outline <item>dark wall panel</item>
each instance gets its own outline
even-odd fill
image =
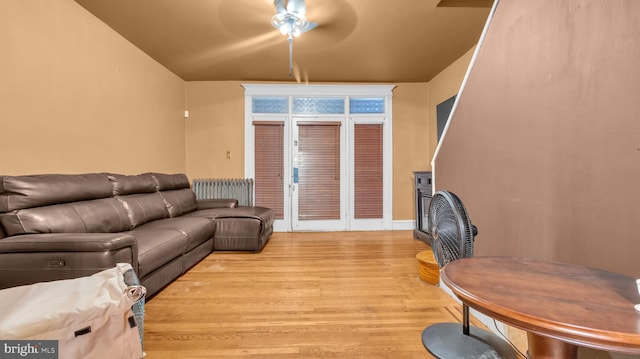
[[[640,18],[640,0],[500,0],[487,33],[434,163],[435,189],[449,189],[461,197],[479,231],[476,241],[476,255],[513,255],[542,258],[587,265],[633,276],[640,277],[640,143]]]

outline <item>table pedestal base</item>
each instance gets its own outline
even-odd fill
[[[518,357],[514,349],[506,342],[492,333],[475,327],[470,327],[470,334],[466,336],[463,332],[462,323],[439,323],[430,326],[425,329],[422,334],[422,342],[426,349],[434,356],[441,359],[462,358],[484,358],[507,359],[517,359]]]
[[[529,359],[577,359],[578,346],[547,337],[542,336],[531,333],[527,333],[529,347],[528,352]]]

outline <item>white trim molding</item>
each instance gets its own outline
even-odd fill
[[[353,161],[351,144],[355,123],[383,123],[383,218],[374,220],[355,219],[351,214],[353,205],[351,171],[346,172],[342,206],[344,214],[340,218],[345,223],[338,228],[317,228],[317,230],[391,230],[394,226],[392,216],[393,176],[392,95],[396,85],[386,84],[337,85],[333,84],[241,84],[245,90],[245,177],[253,177],[255,173],[254,121],[284,121],[285,139],[285,179],[290,177],[289,167],[293,167],[291,155],[295,133],[293,125],[297,119],[305,117],[317,121],[339,118],[343,126],[343,153],[341,161],[350,166]],[[339,114],[293,114],[293,104],[295,97],[306,97],[344,99],[345,110]],[[384,99],[384,112],[351,114],[349,104],[351,98],[368,98]],[[277,108],[279,113],[254,113],[252,104],[255,97],[280,98],[288,98],[288,107]],[[294,209],[291,198],[285,198],[284,211],[285,220],[277,220],[273,227],[281,230],[293,230],[292,214]],[[286,185],[291,190],[291,183]]]

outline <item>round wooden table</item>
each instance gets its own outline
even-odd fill
[[[478,311],[503,322],[527,331],[529,344],[529,355],[530,359],[576,358],[578,345],[596,349],[634,354],[640,354],[640,313],[635,311],[634,305],[640,302],[640,295],[634,278],[596,269],[575,265],[524,258],[504,257],[471,257],[457,260],[446,265],[441,272],[442,281],[465,303]]]

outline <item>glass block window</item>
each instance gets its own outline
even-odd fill
[[[271,113],[284,114],[288,113],[288,97],[252,97],[252,113]]]
[[[385,98],[350,98],[350,113],[355,114],[385,114]]]
[[[344,98],[301,97],[295,97],[293,100],[293,113],[298,114],[345,114]]]

